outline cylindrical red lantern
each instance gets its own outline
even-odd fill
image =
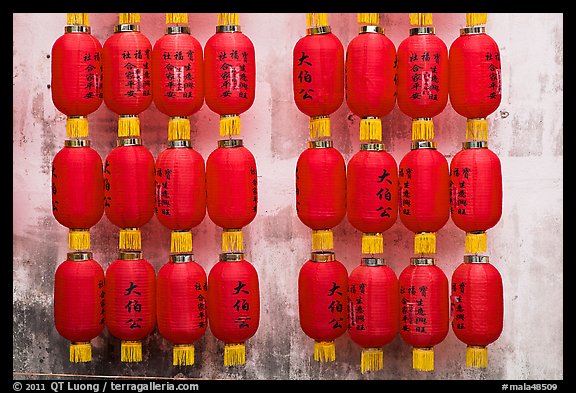
[[[334,252],[312,252],[310,260],[304,263],[299,272],[298,281],[298,296],[300,325],[304,333],[309,337],[315,340],[314,351],[314,361],[334,361],[336,356],[334,340],[346,332],[347,328],[348,308],[348,274],[344,265],[336,259]]]
[[[202,266],[195,262],[192,254],[174,254],[170,256],[170,261],[163,266],[158,273],[156,284],[156,303],[158,328],[161,335],[167,340],[173,343],[173,365],[194,365],[194,342],[200,339],[204,334],[208,325],[207,312],[207,276]]]
[[[208,313],[210,330],[215,337],[225,343],[224,350],[224,366],[231,366],[245,364],[245,341],[252,337],[258,329],[260,316],[260,306],[259,283],[257,271],[244,257],[243,253],[225,253],[220,255],[220,260],[211,269],[208,276]]]
[[[147,260],[143,259],[141,251],[120,251],[119,258],[111,263],[106,270],[106,285],[105,302],[106,306],[105,319],[106,326],[111,335],[121,340],[121,362],[137,362],[142,361],[142,340],[152,332],[156,325],[156,276],[154,268]]]
[[[449,165],[445,157],[436,150],[436,143],[432,141],[413,141],[411,151],[404,156],[400,162],[398,175],[399,181],[399,215],[402,222],[408,229],[415,233],[414,249],[416,254],[436,252],[436,238],[435,233],[445,225],[450,215]]]
[[[352,340],[362,348],[361,363],[361,369],[362,375],[367,371],[379,370],[383,368],[383,352],[382,347],[391,342],[399,332],[399,320],[398,297],[399,292],[398,279],[394,271],[386,265],[383,258],[362,258],[361,264],[352,271],[348,279],[349,315],[348,332]]]
[[[99,263],[92,259],[92,252],[68,252],[66,261],[59,265],[55,273],[54,294],[54,314],[55,326],[60,335],[70,341],[70,362],[88,362],[92,360],[92,353],[90,341],[101,333],[104,327],[104,272]]]
[[[73,139],[64,141],[64,147],[54,157],[52,164],[52,209],[54,216],[58,222],[69,229],[68,245],[70,250],[86,250],[90,248],[90,236],[89,229],[99,222],[104,212],[104,184],[102,160],[99,155],[90,145],[90,141],[83,139]]]
[[[464,255],[464,262],[457,267],[452,275],[451,286],[451,323],[452,329],[458,339],[467,344],[466,363],[467,367],[486,368],[488,364],[488,357],[487,346],[498,339],[503,329],[503,315],[504,311],[503,298],[503,287],[501,275],[495,267],[489,263],[488,256],[472,255]]]
[[[362,253],[366,254],[383,253],[383,232],[389,229],[396,222],[398,215],[398,166],[393,156],[386,151],[383,143],[365,143],[360,145],[360,149],[348,162],[346,175],[347,181],[346,191],[347,195],[347,218],[353,227],[362,232]]]
[[[399,277],[399,300],[401,316],[400,325],[400,334],[402,339],[413,347],[413,369],[428,371],[434,370],[434,354],[433,347],[442,342],[448,334],[449,326],[449,296],[448,279],[444,273],[435,263],[435,259],[427,257],[413,257],[409,265],[401,273]]]
[[[489,149],[486,141],[468,141],[463,143],[463,149],[454,156],[450,164],[450,209],[452,219],[456,226],[466,232],[465,250],[469,253],[486,252],[486,230],[496,225],[501,218],[502,210],[502,199],[503,195],[501,165],[498,156]]]

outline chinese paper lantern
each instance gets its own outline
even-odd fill
[[[158,328],[161,336],[174,344],[173,351],[173,365],[194,365],[194,343],[204,335],[208,324],[207,313],[207,279],[206,274],[202,266],[195,262],[192,254],[175,254],[170,256],[170,261],[163,266],[158,273],[156,284],[156,303]]]
[[[227,139],[218,141],[218,147],[209,156],[206,161],[206,171],[207,211],[210,218],[217,226],[223,228],[222,241],[222,252],[243,251],[243,241],[242,228],[250,223],[256,217],[258,197],[256,162],[251,152],[244,146],[241,139]]]
[[[348,162],[346,175],[347,181],[346,191],[347,195],[347,218],[354,228],[362,232],[362,253],[366,254],[383,253],[383,232],[389,229],[396,222],[398,215],[398,168],[395,160],[386,150],[383,143],[362,143],[359,150]]]
[[[501,275],[495,267],[489,263],[488,256],[470,255],[465,255],[463,263],[459,265],[453,273],[451,284],[451,323],[452,329],[458,339],[467,344],[466,363],[467,367],[484,368],[488,367],[488,353],[487,346],[497,340],[503,330],[503,287]]]
[[[210,270],[208,278],[208,313],[210,330],[215,337],[225,343],[224,350],[224,366],[244,365],[246,351],[245,342],[255,334],[259,326],[260,308],[259,284],[257,271],[244,257],[243,253],[225,253],[220,255],[220,260]]]
[[[486,14],[467,14],[467,26],[460,30],[460,36],[454,40],[450,47],[449,56],[449,69],[450,81],[449,92],[451,105],[457,113],[467,118],[466,139],[479,139],[486,140],[488,136],[488,124],[486,117],[495,111],[500,104],[502,87],[501,76],[501,64],[499,47],[492,37],[485,33],[485,27],[476,24],[486,24]]]
[[[314,350],[314,361],[334,361],[336,356],[334,340],[346,332],[347,328],[348,304],[348,275],[345,266],[335,258],[335,253],[327,251],[312,252],[310,260],[304,263],[299,272],[298,281],[298,296],[300,325],[304,333],[315,341]]]
[[[449,328],[449,296],[448,279],[444,273],[435,263],[435,259],[428,257],[413,257],[409,265],[401,273],[399,277],[399,294],[401,318],[400,323],[400,334],[402,339],[413,347],[413,368],[422,371],[434,371],[434,351],[433,347],[442,342],[447,335]]]
[[[298,40],[293,49],[293,95],[296,105],[301,112],[310,117],[310,138],[315,139],[319,137],[330,137],[330,114],[336,111],[341,105],[344,99],[344,48],[338,37],[331,32],[331,28],[328,23],[328,16],[324,13],[307,13],[306,18],[306,35]]]
[[[349,315],[348,331],[349,335],[354,342],[363,348],[361,358],[361,372],[379,370],[383,368],[383,347],[394,339],[399,332],[398,283],[398,278],[392,269],[386,265],[383,258],[370,258],[361,258],[361,263],[351,273],[348,279]]]
[[[413,141],[411,150],[402,159],[399,165],[398,177],[399,181],[399,215],[402,222],[408,229],[415,233],[414,248],[416,254],[436,252],[436,232],[444,226],[448,220],[450,215],[449,167],[446,158],[436,150],[436,143],[431,141]]]
[[[142,340],[152,332],[156,325],[156,275],[153,267],[147,260],[142,258],[142,251],[119,251],[119,258],[111,263],[107,268],[105,278],[106,282],[105,305],[106,303],[105,322],[106,326],[111,335],[121,340],[121,362],[142,362]]]
[[[360,125],[360,141],[382,141],[382,131],[381,118],[393,110],[396,102],[396,49],[393,43],[384,33],[384,29],[378,25],[379,19],[379,14],[365,13],[358,13],[358,23],[362,24],[359,35],[353,38],[348,45],[346,52],[345,69],[345,89],[347,105],[355,115],[361,118]]]
[[[468,141],[463,143],[463,149],[454,156],[450,164],[450,208],[452,220],[458,228],[466,231],[465,250],[469,253],[485,252],[487,240],[486,230],[496,225],[500,219],[502,212],[502,177],[500,161],[497,155],[489,149],[486,141]]]
[[[104,272],[99,263],[93,260],[91,252],[69,252],[65,261],[59,265],[55,273],[54,294],[54,314],[55,326],[60,335],[70,341],[70,362],[88,362],[92,360],[92,353],[90,341],[98,336],[104,328]]]
[[[204,75],[205,97],[206,103],[211,110],[220,115],[220,136],[238,135],[240,131],[240,115],[251,107],[255,98],[256,76],[256,63],[254,46],[248,36],[241,32],[237,13],[219,13],[216,33],[207,40],[204,49]]]
[[[435,30],[432,24],[432,14],[410,13],[410,24],[418,27],[411,27],[409,36],[400,43],[397,50],[397,100],[399,108],[403,113],[412,118],[412,140],[426,140],[433,139],[434,133],[433,117],[441,113],[447,104],[449,92],[449,77],[448,50],[445,43],[435,34]]]

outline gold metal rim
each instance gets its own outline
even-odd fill
[[[239,25],[217,25],[216,28],[216,33],[224,33],[237,32],[241,32],[241,26]]]
[[[178,140],[173,140],[169,141],[169,148],[189,148],[191,147],[191,143],[189,139],[176,139]]]
[[[436,142],[434,141],[412,141],[411,144],[411,150],[422,149],[420,148],[436,149]]]
[[[364,25],[360,27],[360,34],[369,33],[375,33],[384,34],[384,28],[380,27],[382,26],[370,25]]]
[[[360,150],[363,151],[385,151],[385,147],[384,143],[363,143],[361,144],[360,145]]]
[[[464,263],[469,263],[484,264],[489,263],[489,258],[488,256],[478,255],[465,255],[464,258]]]
[[[194,256],[193,254],[172,254],[169,259],[171,263],[184,263],[193,262],[195,261]]]
[[[114,26],[114,33],[131,32],[139,32],[141,27],[137,24],[119,24]]]
[[[223,253],[219,255],[219,257],[220,261],[229,262],[236,262],[243,261],[244,259],[244,253],[240,252],[236,252],[234,253]]]
[[[81,251],[83,252],[68,252],[67,255],[67,260],[74,261],[82,261],[91,260],[93,256],[92,252]]]
[[[243,146],[243,140],[241,139],[225,139],[221,140],[218,140],[218,148],[230,148],[239,147]]]
[[[333,141],[331,140],[317,140],[315,141],[308,141],[308,148],[332,148],[333,146]]]
[[[118,147],[123,146],[134,146],[141,145],[141,138],[133,137],[129,137],[131,138],[119,138],[117,141],[117,145]]]
[[[416,35],[420,35],[435,34],[435,28],[430,26],[425,27],[419,26],[421,27],[416,27],[410,28],[409,33],[410,36]]]
[[[470,27],[465,27],[460,29],[460,34],[461,36],[465,35],[484,34],[485,34],[485,26],[468,26]]]
[[[435,264],[435,258],[429,257],[411,257],[410,260],[410,264],[414,266],[434,266]]]
[[[189,26],[168,26],[165,31],[166,34],[190,34],[190,30]]]
[[[330,251],[320,251],[316,252],[312,252],[311,255],[310,260],[314,262],[327,262],[334,261],[335,259],[335,253]]]
[[[384,266],[385,262],[384,258],[366,257],[361,259],[361,265],[364,266]]]
[[[67,147],[73,148],[80,147],[90,147],[91,143],[90,140],[86,139],[68,139],[64,141],[64,146]]]
[[[91,30],[90,26],[84,25],[65,25],[64,30],[65,34],[72,33],[85,33],[90,34]]]
[[[488,148],[488,142],[483,140],[479,141],[474,140],[472,141],[466,141],[462,143],[463,149],[483,148]]]
[[[119,251],[119,259],[122,260],[138,260],[142,259],[142,251]]]
[[[326,34],[331,33],[331,27],[329,26],[318,26],[314,27],[311,27],[306,29],[306,35]]]

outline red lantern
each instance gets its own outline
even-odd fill
[[[69,229],[68,245],[71,250],[85,250],[90,248],[90,236],[89,229],[99,222],[104,212],[104,180],[102,172],[102,161],[98,153],[90,147],[90,141],[82,139],[65,140],[64,148],[55,155],[52,164],[52,209],[54,216],[58,222]]]
[[[448,163],[445,157],[437,151],[435,142],[429,141],[413,141],[411,150],[402,159],[399,165],[399,213],[402,223],[410,230],[415,233],[414,249],[416,254],[425,253],[436,253],[436,238],[435,233],[445,225],[450,215],[449,174]]]
[[[467,367],[486,368],[488,364],[488,357],[487,346],[498,339],[503,329],[503,288],[501,275],[495,267],[490,264],[488,256],[466,255],[463,263],[456,268],[452,276],[451,315],[451,323],[452,329],[458,339],[467,344],[466,363]]]
[[[207,211],[210,218],[216,225],[224,229],[222,236],[222,251],[243,251],[243,238],[241,228],[249,224],[256,216],[258,199],[256,163],[254,157],[250,151],[244,147],[241,139],[227,139],[218,141],[218,148],[213,151],[206,160]]]
[[[163,266],[158,273],[156,285],[156,295],[157,321],[160,334],[167,340],[173,343],[173,365],[194,365],[194,342],[200,339],[204,334],[208,325],[207,314],[207,278],[203,267],[194,261],[192,254],[176,254],[170,256],[170,261]]]
[[[344,80],[345,76],[344,69],[344,48],[338,37],[333,34],[327,20],[327,14],[307,14],[307,24],[306,35],[298,40],[293,50],[293,94],[296,105],[301,112],[310,117],[310,138],[314,139],[318,137],[330,137],[330,128],[329,115],[339,109],[344,99]]]
[[[142,340],[152,332],[156,324],[156,278],[154,268],[147,260],[143,259],[141,251],[120,251],[119,258],[111,263],[106,271],[106,286],[105,301],[106,307],[105,320],[106,326],[111,335],[121,340],[121,362],[140,362],[142,358]]]
[[[486,141],[468,141],[463,143],[463,149],[454,156],[450,164],[450,209],[452,219],[456,226],[466,232],[465,250],[469,253],[486,252],[486,230],[496,225],[500,219],[502,212],[502,178],[500,161],[497,155],[488,148]]]
[[[399,331],[398,286],[398,278],[392,269],[386,265],[383,258],[361,258],[361,264],[352,271],[348,279],[349,315],[348,333],[354,342],[363,348],[361,358],[361,370],[363,375],[366,371],[379,370],[383,368],[383,352],[382,347],[389,343],[395,338]]]
[[[360,149],[349,161],[347,167],[347,185],[346,189],[347,195],[347,218],[354,228],[362,232],[362,253],[366,254],[383,253],[383,232],[389,229],[396,222],[398,215],[398,173],[397,164],[393,156],[386,152],[383,143],[371,143],[369,144],[361,144]]]
[[[245,342],[255,334],[259,326],[260,310],[260,300],[258,275],[256,269],[244,258],[243,253],[225,253],[220,255],[220,261],[215,264],[210,271],[208,278],[208,313],[210,330],[215,337],[225,343],[224,352],[224,366],[231,366],[245,364]]]
[[[348,275],[345,266],[335,258],[335,253],[323,251],[321,252],[312,252],[311,257],[300,269],[298,279],[298,295],[300,326],[306,335],[315,340],[314,351],[314,361],[335,361],[335,345],[334,340],[346,332],[347,326],[348,302]]]
[[[101,333],[104,327],[104,272],[99,263],[93,260],[91,252],[69,252],[67,256],[67,260],[60,264],[55,272],[54,295],[54,314],[55,326],[60,335],[70,341],[70,362],[88,362],[92,360],[92,353],[90,341]]]
[[[442,342],[448,334],[449,326],[449,313],[448,309],[449,299],[448,279],[444,273],[435,263],[434,258],[424,257],[411,258],[411,264],[405,268],[399,276],[401,321],[400,326],[400,334],[402,339],[413,347],[413,369],[425,371],[434,371],[434,354],[433,347]]]

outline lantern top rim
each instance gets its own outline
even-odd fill
[[[331,33],[331,27],[329,26],[316,26],[312,27],[306,28],[306,35],[314,35],[327,34]]]
[[[466,35],[485,34],[485,26],[466,26],[468,27],[461,28],[460,31],[460,36]]]
[[[216,28],[216,33],[228,33],[241,32],[241,26],[239,25],[217,25]]]
[[[119,251],[119,259],[128,261],[129,260],[138,260],[143,259],[142,256],[142,251],[140,250],[123,250]]]
[[[195,261],[194,256],[194,255],[190,253],[188,254],[171,254],[169,258],[170,263],[184,263],[193,262]]]
[[[138,24],[118,24],[114,26],[114,33],[131,32],[139,32],[140,30],[140,25]]]
[[[369,257],[363,257],[365,258],[361,258],[361,266],[385,266],[386,264],[385,259],[383,258]]]
[[[423,149],[432,149],[436,150],[436,142],[434,141],[423,140],[420,140],[416,141],[412,141],[411,146],[411,150]]]
[[[90,147],[91,143],[89,139],[66,139],[64,142],[64,147],[74,148],[79,147]]]
[[[242,147],[243,145],[243,140],[241,139],[221,139],[223,140],[218,140],[217,144],[218,148],[229,148]]]
[[[221,253],[219,256],[220,261],[227,262],[236,262],[243,261],[244,259],[244,253],[242,252],[231,252],[227,253]]]
[[[359,34],[370,33],[374,33],[385,34],[384,28],[380,26],[374,25],[364,25],[360,27],[360,31]]]
[[[90,34],[91,30],[90,26],[86,25],[66,25],[64,28],[64,32],[65,34],[72,33],[85,33]]]
[[[360,144],[360,150],[363,151],[385,151],[386,149],[384,143],[378,142],[372,142],[370,143],[364,143]]]
[[[435,258],[432,257],[428,257],[421,256],[417,257],[411,257],[410,260],[410,265],[415,266],[434,266],[435,264]]]
[[[93,253],[89,251],[76,251],[72,252],[68,252],[67,255],[67,260],[74,261],[84,261],[91,260],[93,257]]]
[[[418,26],[420,27],[416,27],[410,28],[409,33],[410,36],[417,35],[435,35],[435,28],[431,26]]]
[[[335,260],[335,253],[332,251],[315,251],[311,253],[310,260],[314,262],[330,262]]]
[[[117,147],[128,146],[135,146],[142,145],[141,140],[141,138],[136,137],[132,137],[126,138],[122,137],[117,139]]]
[[[470,141],[466,141],[462,143],[463,149],[485,148],[488,148],[488,142],[484,140],[472,140]]]
[[[191,27],[187,26],[175,25],[177,26],[170,26],[166,27],[165,32],[165,34],[173,35],[174,34],[190,34],[190,28]]]
[[[190,148],[191,146],[191,141],[188,139],[177,139],[173,140],[170,140],[168,143],[168,148]]]
[[[320,148],[332,148],[333,146],[333,141],[331,140],[315,140],[313,141],[308,141],[308,147],[309,149]]]
[[[474,254],[476,255],[464,255],[463,259],[464,263],[479,264],[485,264],[489,263],[489,257],[484,255],[478,255]]]

